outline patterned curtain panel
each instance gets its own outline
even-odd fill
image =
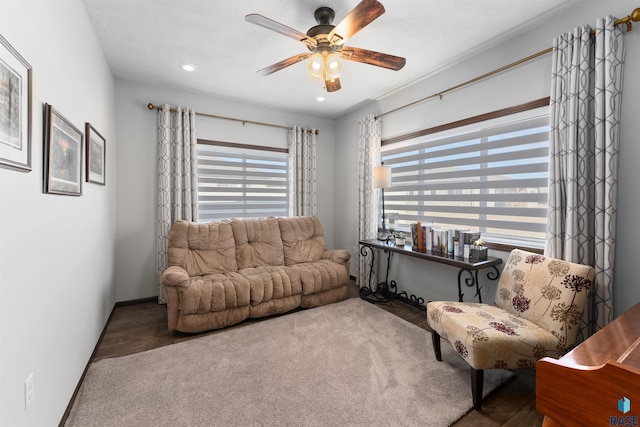
[[[299,126],[295,126],[288,133],[290,190],[290,216],[296,216],[317,215],[317,153],[316,155],[317,138],[315,129],[305,129]]]
[[[382,124],[374,115],[368,115],[359,121],[359,150],[358,154],[359,198],[359,211],[358,234],[359,240],[376,238],[377,234],[379,218],[379,190],[374,188],[374,167],[380,165],[380,151]],[[359,287],[368,286],[371,252],[361,253],[359,257],[357,283]],[[377,262],[373,269],[373,273],[370,282],[373,286],[377,285]]]
[[[167,267],[167,240],[172,224],[177,220],[198,221],[197,172],[197,143],[195,123],[195,110],[176,107],[172,112],[169,105],[163,105],[158,112],[158,170],[159,174],[158,189],[158,215],[157,238],[158,259],[158,303],[166,303],[164,288],[159,285],[159,277]]]
[[[553,48],[551,93],[548,225],[546,254],[552,257],[594,266],[596,273],[596,285],[591,296],[590,307],[585,311],[584,324],[578,340],[584,339],[610,322],[613,317],[612,302],[616,223],[618,150],[619,146],[619,128],[624,62],[624,33],[613,25],[615,18],[607,17],[596,22],[596,37],[590,36],[591,28],[585,25],[554,39]]]

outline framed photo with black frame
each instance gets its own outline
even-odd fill
[[[82,195],[83,133],[62,116],[51,104],[45,104],[45,116],[44,143],[45,147],[44,170],[45,175],[44,188],[44,193],[77,196]]]
[[[85,137],[87,145],[86,150],[86,181],[102,185],[106,185],[106,168],[106,141],[102,135],[89,123],[85,123]]]
[[[0,166],[25,171],[31,171],[31,126],[32,68],[29,64],[8,42],[5,38],[0,35]]]

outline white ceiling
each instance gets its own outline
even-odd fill
[[[316,23],[313,15],[316,7],[329,6],[335,10],[335,26],[358,4],[358,0],[119,0],[83,0],[113,73],[116,77],[253,102],[333,118],[371,99],[378,99],[429,74],[478,49],[484,49],[528,30],[543,17],[582,0],[380,0],[387,11],[347,41],[348,45],[404,57],[407,62],[403,70],[395,71],[346,60],[341,78],[342,90],[325,94],[322,82],[307,77],[305,61],[298,63],[268,76],[259,76],[256,71],[284,59],[307,51],[306,46],[295,40],[245,21],[244,16],[250,13],[258,13],[304,33]],[[195,72],[187,73],[179,68],[179,63],[193,63],[198,67]],[[320,94],[327,99],[321,103],[315,100]]]

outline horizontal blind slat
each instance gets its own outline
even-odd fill
[[[464,194],[456,193],[454,194],[432,194],[428,196],[429,202],[446,201],[451,201],[462,202],[469,201],[500,202],[532,202],[546,204],[547,200],[547,193],[532,193],[528,194],[512,193],[497,193],[475,194]],[[404,201],[408,206],[412,201],[425,203],[423,195],[397,195],[385,193],[385,202]],[[482,196],[480,200],[479,196]]]
[[[283,170],[287,169],[286,163],[264,162],[247,162],[242,159],[238,159],[238,161],[233,161],[213,159],[198,158],[198,166],[204,170],[208,169],[227,168],[232,169],[250,167],[264,169]]]
[[[517,188],[546,189],[548,182],[548,178],[529,178],[517,180],[510,180],[506,179],[486,181],[472,181],[441,183],[432,183],[416,184],[412,183],[405,185],[392,186],[391,188],[385,190],[385,194],[391,194],[402,191],[416,191],[461,190],[469,190],[498,189]]]
[[[536,217],[541,218],[546,216],[546,207],[506,207],[484,206],[456,206],[452,205],[438,206],[430,205],[423,208],[429,212],[435,212],[455,214],[484,215],[495,215],[527,217]],[[391,211],[406,210],[405,205],[388,204],[387,202],[386,209]]]
[[[216,170],[215,173],[207,173],[207,171],[200,168],[198,168],[198,173],[207,176],[214,176],[219,175],[232,177],[235,176],[241,177],[246,176],[254,177],[271,178],[281,178],[286,177],[286,172],[272,172],[267,170],[259,171],[248,170],[244,169],[224,170]]]
[[[241,177],[235,177],[223,178],[223,174],[216,176],[210,175],[199,175],[198,180],[199,184],[204,186],[210,184],[214,184],[222,188],[225,186],[236,186],[240,185],[249,186],[259,185],[288,186],[288,181],[286,175],[281,177],[271,177],[268,181],[255,179],[248,179]]]

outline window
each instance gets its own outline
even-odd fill
[[[433,223],[446,228],[466,228],[480,231],[484,239],[490,242],[544,248],[547,213],[549,125],[548,127],[548,106],[530,111],[462,127],[405,141],[382,145],[382,159],[385,165],[392,167],[392,187],[385,190],[386,212],[398,212],[398,226],[408,228],[408,224],[416,221]]]
[[[287,216],[289,207],[288,182],[288,158],[287,149],[282,149],[198,140],[198,196],[199,222],[206,222],[228,218],[241,218],[275,216]]]

